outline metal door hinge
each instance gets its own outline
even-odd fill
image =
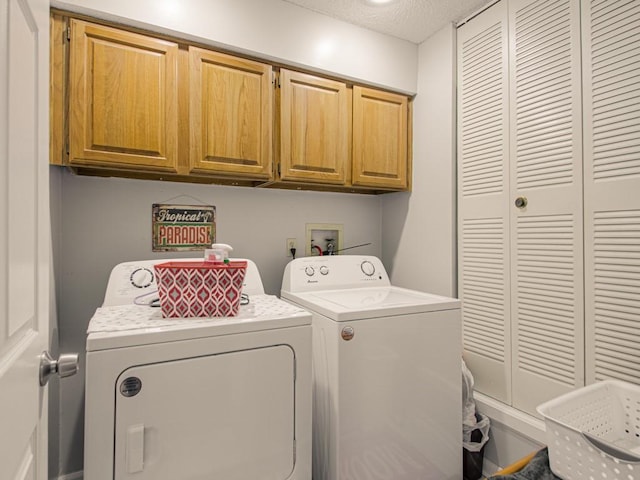
[[[66,41],[69,42],[70,42],[71,36],[71,27],[69,24],[66,28]],[[64,42],[64,39],[63,40]]]

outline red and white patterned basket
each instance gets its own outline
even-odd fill
[[[232,261],[227,264],[217,264],[202,262],[168,262],[155,265],[158,290],[162,313],[163,317],[225,317],[237,315],[239,310],[242,288],[247,265],[247,261]]]

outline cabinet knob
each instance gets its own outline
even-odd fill
[[[517,197],[515,201],[515,206],[520,209],[524,208],[526,207],[528,202],[527,201],[526,197]]]

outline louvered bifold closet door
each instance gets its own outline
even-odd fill
[[[585,237],[587,383],[612,377],[640,385],[640,0],[584,0],[582,7],[583,39],[583,66],[585,109]]]
[[[509,5],[511,98],[510,124],[511,128],[511,162],[510,197],[511,229],[512,339],[513,355],[512,374],[514,407],[532,413],[540,403],[584,384],[584,370],[582,192],[582,123],[580,64],[580,22],[579,0],[510,0]],[[526,206],[518,208],[516,199],[526,199]]]
[[[510,402],[510,380],[509,271],[508,147],[508,70],[507,11],[506,2],[500,2],[458,29],[458,239],[459,295],[462,300],[464,358],[474,376],[476,390],[508,403]]]

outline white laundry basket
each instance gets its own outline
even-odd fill
[[[606,380],[576,390],[540,405],[537,410],[545,418],[546,434],[549,451],[550,467],[555,474],[566,480],[640,480],[640,386],[614,380]]]

